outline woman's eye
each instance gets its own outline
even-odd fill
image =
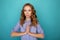
[[[30,11],[32,10],[27,10]]]
[[[25,9],[24,11],[26,11]]]
[[[23,10],[26,11],[32,11],[30,10]]]

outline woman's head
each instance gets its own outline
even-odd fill
[[[24,22],[26,18],[31,18],[31,25],[32,25],[36,26],[37,22],[37,18],[35,9],[34,9],[33,5],[29,4],[31,3],[26,3],[23,7],[23,8],[21,12],[20,24],[23,25]]]

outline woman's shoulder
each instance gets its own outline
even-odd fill
[[[37,24],[38,25],[41,23],[38,21]]]
[[[37,22],[37,26],[41,26],[40,22]]]

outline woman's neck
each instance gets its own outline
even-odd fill
[[[31,18],[26,18],[26,22],[27,21],[31,20]]]

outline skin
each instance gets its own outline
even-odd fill
[[[17,36],[21,36],[26,34],[30,34],[28,35],[39,38],[44,38],[44,34],[39,34],[31,33],[30,30],[30,26],[28,24],[25,32],[18,32],[20,33],[16,32],[12,32],[11,35],[12,37]],[[31,19],[30,18],[32,11],[31,7],[27,5],[27,6],[24,7],[24,13],[26,17],[26,19],[27,21]]]

